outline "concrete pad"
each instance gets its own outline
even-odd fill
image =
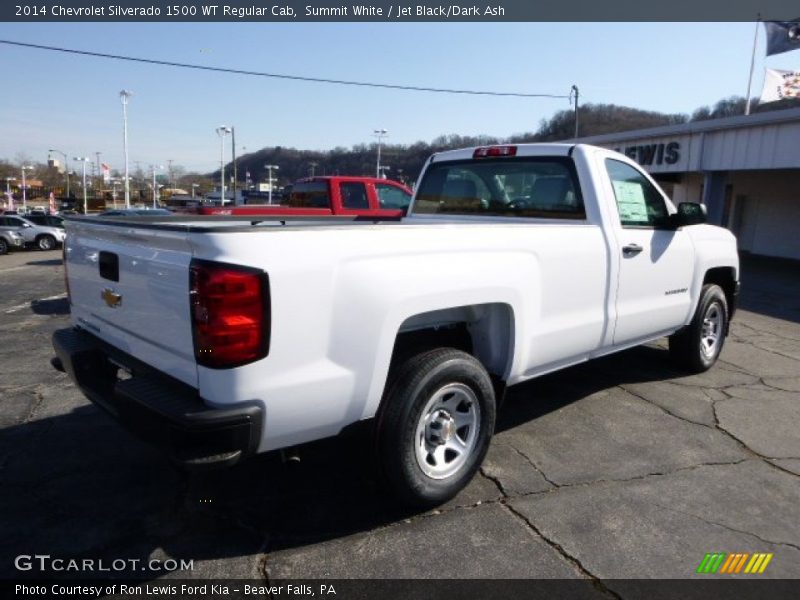
[[[668,475],[627,482],[613,482],[561,489],[550,493],[511,500],[511,506],[526,516],[545,537],[557,543],[594,575],[601,578],[686,578],[698,576],[695,572],[705,554],[711,552],[772,552],[776,554],[763,577],[800,577],[800,549],[794,544],[800,535],[800,479],[770,467],[761,461],[747,461],[737,465],[700,467]]]
[[[714,425],[713,403],[712,399],[703,387],[696,386],[682,385],[672,382],[661,382],[656,381],[645,384],[627,384],[620,386],[625,390],[663,408],[670,413],[692,422],[710,426]]]
[[[627,479],[704,463],[726,463],[744,459],[747,455],[729,436],[712,428],[688,422],[667,414],[663,410],[620,389],[616,389],[607,394],[590,396],[507,432],[503,441],[512,445],[535,463],[549,480],[561,485],[609,479]]]
[[[493,442],[482,468],[485,475],[497,481],[506,495],[513,496],[547,491],[554,488],[533,465],[530,461],[511,446],[503,442],[507,434],[500,434]]]
[[[470,509],[458,509],[435,516],[418,518],[409,522],[319,544],[271,553],[266,560],[266,573],[269,579],[328,578],[491,578],[571,578],[579,576],[578,572],[509,510],[497,502]]]
[[[800,458],[793,458],[789,459],[773,459],[769,461],[775,464],[784,469],[792,472],[800,476]]]
[[[800,457],[800,433],[797,428],[800,423],[800,401],[795,397],[787,397],[783,396],[767,400],[750,400],[735,398],[717,403],[716,410],[720,425],[755,452],[763,456],[774,458],[785,458]],[[780,393],[772,392],[772,397]]]
[[[738,367],[750,373],[757,373],[762,377],[780,377],[800,371],[800,361],[777,353],[753,346],[752,344],[728,340],[723,349],[721,359]]]
[[[790,376],[788,377],[780,377],[764,378],[764,383],[771,387],[781,390],[792,392],[800,392],[800,376]]]

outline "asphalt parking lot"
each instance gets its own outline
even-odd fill
[[[175,471],[156,451],[127,434],[76,391],[66,376],[50,368],[50,332],[69,323],[60,253],[31,251],[0,257],[0,490],[0,577],[15,577],[14,556],[39,552],[61,557],[193,559],[194,570],[170,576],[245,578],[585,578],[615,593],[613,579],[711,577],[694,573],[706,553],[774,553],[762,577],[800,578],[800,280],[797,265],[752,259],[744,262],[742,304],[718,365],[705,375],[687,376],[670,366],[663,343],[635,349],[533,381],[510,391],[490,453],[481,473],[458,498],[437,510],[418,515],[398,511],[381,496],[372,475],[369,449],[362,438],[319,442],[304,449],[300,464],[282,464],[278,453],[259,457],[232,470],[190,475]]]

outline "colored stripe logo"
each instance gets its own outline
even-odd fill
[[[773,557],[773,553],[707,553],[704,557],[697,569],[696,572],[702,574],[760,574],[764,572],[767,566]]]

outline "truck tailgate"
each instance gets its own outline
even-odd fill
[[[137,228],[117,222],[106,224],[100,222],[66,221],[67,239],[65,246],[65,258],[70,293],[73,324],[87,330],[121,350],[193,387],[197,387],[197,369],[194,357],[189,298],[189,268],[192,252],[185,232]]]

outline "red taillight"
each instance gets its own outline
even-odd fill
[[[502,157],[512,157],[516,155],[517,150],[517,146],[509,145],[511,146],[495,146],[479,147],[474,151],[473,158]]]
[[[267,275],[263,271],[208,261],[193,260],[190,269],[190,303],[193,331],[195,356],[198,364],[213,368],[224,368],[237,366],[258,360],[267,355],[269,342],[269,291]]]

